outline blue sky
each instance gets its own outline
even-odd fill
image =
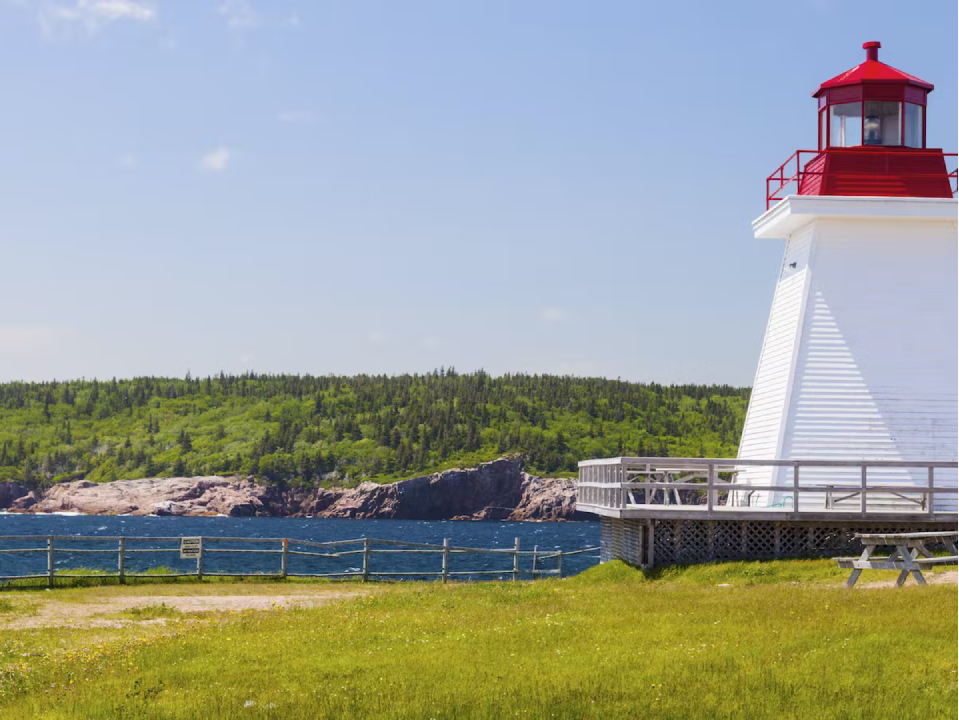
[[[796,149],[816,146],[816,106],[809,94],[823,81],[861,62],[863,41],[881,40],[880,59],[935,84],[929,112],[929,146],[957,149],[957,8],[955,2],[642,2],[537,0],[341,2],[278,0],[0,0],[0,279],[0,380],[256,371],[326,374],[422,372],[451,364],[461,371],[565,373],[662,382],[751,384],[780,260],[781,242],[753,240],[749,223],[764,210],[764,178]]]

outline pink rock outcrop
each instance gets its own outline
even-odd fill
[[[99,484],[87,481],[59,484],[41,493],[19,490],[8,504],[11,512],[80,512],[85,514],[276,516],[306,516],[340,518],[450,519],[494,520],[571,520],[575,515],[575,488],[571,480],[537,477],[524,472],[521,459],[504,458],[469,469],[455,469],[389,484],[363,483],[354,488],[308,489],[296,488],[284,490],[274,486],[257,485],[252,478],[228,477],[150,478]]]

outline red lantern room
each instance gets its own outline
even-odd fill
[[[878,54],[881,44],[874,41],[863,44],[867,56],[863,63],[823,83],[813,95],[819,102],[818,151],[799,150],[767,179],[767,208],[784,198],[789,191],[803,195],[926,197],[952,198],[955,194],[953,185],[958,173],[947,169],[947,160],[954,164],[955,154],[926,148],[926,120],[927,98],[935,86],[879,61]]]

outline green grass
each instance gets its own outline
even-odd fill
[[[830,561],[781,561],[772,563],[733,563],[668,570],[648,576],[616,562],[563,581],[382,585],[342,603],[305,610],[242,612],[224,620],[187,623],[174,618],[164,627],[43,631],[6,634],[0,644],[0,716],[15,718],[306,718],[329,717],[384,718],[591,718],[664,717],[924,718],[955,717],[957,597],[955,585],[845,590],[838,583],[844,575]]]
[[[149,605],[131,608],[124,614],[141,621],[148,620],[177,618],[182,617],[183,613],[176,608],[167,605],[161,602]]]

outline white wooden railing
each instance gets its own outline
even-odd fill
[[[644,458],[620,457],[579,462],[577,507],[587,512],[594,508],[613,510],[678,509],[708,513],[742,512],[803,514],[840,512],[858,514],[865,518],[873,514],[936,516],[956,512],[956,461],[773,460],[720,459],[716,458]],[[749,482],[743,482],[739,475],[760,468],[768,469],[771,482],[754,483],[755,471]],[[776,476],[785,472],[790,482],[776,482]],[[756,502],[757,495],[766,502]]]

